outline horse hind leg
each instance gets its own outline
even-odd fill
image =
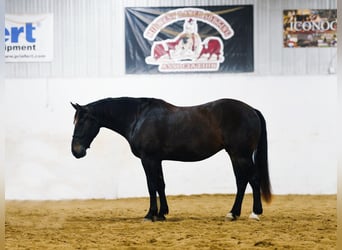
[[[250,165],[250,160],[245,157],[237,156],[231,156],[231,159],[236,180],[237,191],[232,209],[231,210],[226,216],[226,220],[235,220],[240,216],[241,212],[242,203],[247,185],[248,183],[248,176]]]
[[[253,208],[252,212],[248,218],[255,220],[260,220],[259,215],[261,215],[263,211],[261,200],[260,183],[258,172],[256,166],[253,161],[252,157],[246,156],[238,156],[236,157],[232,157],[232,161],[234,173],[236,178],[237,192],[234,204],[230,212],[226,215],[226,220],[235,220],[240,216],[242,203],[244,196],[247,184],[249,183],[251,185],[253,194]]]
[[[263,213],[263,209],[261,200],[260,181],[259,175],[256,168],[255,164],[252,165],[254,166],[251,170],[251,174],[249,180],[249,184],[251,185],[253,194],[253,210],[249,217],[250,219],[259,220],[260,220],[259,215],[261,215]]]

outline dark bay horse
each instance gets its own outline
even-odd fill
[[[77,158],[84,157],[91,143],[98,133],[101,127],[108,128],[122,135],[128,141],[134,155],[140,158],[146,175],[148,190],[150,198],[150,207],[144,219],[151,220],[165,220],[165,216],[169,211],[165,191],[165,186],[162,168],[162,160],[186,161],[198,161],[208,158],[223,149],[228,153],[231,159],[236,180],[237,192],[232,209],[226,216],[226,220],[235,220],[240,216],[242,203],[247,183],[251,185],[253,193],[253,211],[249,217],[258,220],[263,211],[261,200],[261,195],[267,203],[271,201],[271,191],[268,167],[267,144],[266,124],[263,115],[259,111],[240,101],[231,99],[221,99],[201,105],[188,107],[178,107],[159,99],[149,98],[138,98],[122,97],[120,98],[109,98],[96,101],[83,106],[76,104],[71,104],[76,110],[74,118],[74,130],[71,148],[73,155]],[[157,204],[157,194],[159,194],[160,208]]]

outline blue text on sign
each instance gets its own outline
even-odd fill
[[[33,37],[33,31],[37,28],[35,27],[34,27],[32,23],[26,23],[25,26],[17,27],[12,27],[9,29],[5,28],[5,42],[6,42],[10,39],[11,42],[14,43],[18,43],[19,41],[19,37],[21,34],[25,35],[25,38],[27,42],[34,43],[36,40],[37,39]]]

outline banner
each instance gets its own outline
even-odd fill
[[[216,72],[221,73],[250,72],[254,72],[253,43],[253,5],[248,5],[235,6],[179,7],[157,7],[125,8],[125,18],[126,74],[148,73],[195,72]]]
[[[283,15],[283,27],[284,47],[288,48],[305,47],[337,47],[337,9],[317,9],[313,10],[309,9],[299,9],[297,10],[284,10]]]
[[[5,62],[47,62],[53,60],[53,14],[42,14],[40,15],[5,15]]]

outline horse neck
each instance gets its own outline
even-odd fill
[[[96,116],[100,122],[100,126],[110,129],[120,134],[126,138],[129,134],[132,126],[136,118],[139,108],[139,102],[132,98],[127,98],[123,99],[119,98],[115,99],[106,102],[102,104],[94,105],[94,109]]]

